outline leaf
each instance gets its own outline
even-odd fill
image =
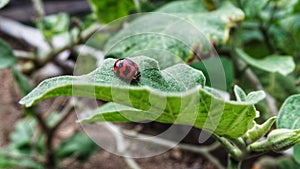
[[[17,122],[15,126],[15,130],[11,135],[11,146],[17,149],[21,152],[26,153],[30,151],[31,141],[31,140],[33,136],[33,131],[36,124],[36,122],[32,119],[25,119]]]
[[[270,0],[241,0],[241,5],[242,7],[245,12],[246,16],[252,18],[257,16],[262,10],[268,2]]]
[[[251,92],[247,95],[246,94],[239,86],[235,85],[234,88],[234,93],[236,98],[238,102],[244,102],[255,103],[253,104],[257,103],[265,98],[265,92],[261,91],[257,91]]]
[[[105,52],[107,56],[118,58],[131,57],[139,55],[144,55],[150,57],[154,57],[159,63],[162,68],[179,63],[185,62],[190,59],[194,53],[198,53],[201,55],[208,55],[211,51],[211,44],[219,46],[226,44],[228,42],[230,29],[238,22],[244,19],[244,13],[229,2],[224,2],[221,7],[211,12],[207,11],[204,5],[198,0],[191,0],[187,1],[177,1],[169,3],[156,11],[158,13],[151,13],[142,15],[133,21],[121,31],[108,41],[105,47]],[[164,61],[168,59],[168,63]],[[169,63],[169,65],[164,65]]]
[[[16,62],[16,58],[13,53],[12,49],[1,39],[0,40],[0,52],[1,50],[0,55],[0,69],[3,69],[12,67]]]
[[[277,127],[279,128],[296,129],[300,129],[300,122],[299,124],[300,118],[300,96],[299,94],[297,95],[290,96],[289,99],[288,97],[281,107],[279,111],[279,113],[277,123]]]
[[[22,94],[25,95],[29,93],[32,89],[32,87],[29,81],[29,79],[18,70],[14,67],[12,67],[12,72],[14,79],[18,86]]]
[[[205,78],[201,72],[183,64],[179,64],[160,71],[156,61],[146,57],[141,56],[139,57],[131,58],[140,66],[141,76],[140,82],[136,86],[130,85],[122,81],[115,76],[112,67],[116,59],[106,59],[102,65],[92,73],[85,75],[76,77],[68,76],[59,77],[46,80],[20,101],[23,105],[30,106],[44,99],[57,96],[75,96],[96,98],[111,102],[125,106],[123,111],[135,120],[155,120],[166,123],[184,124],[206,129],[219,135],[234,138],[242,136],[248,129],[252,127],[256,112],[252,103],[244,102],[239,103],[232,101],[227,102],[213,95],[206,89],[202,87],[205,83]],[[112,121],[116,121],[123,122],[127,120],[122,117],[111,106],[105,113],[112,114],[105,117]],[[152,117],[159,117],[157,119]]]
[[[277,123],[277,127],[280,128],[296,129],[300,129],[300,94],[295,95],[288,97],[286,100],[280,108]],[[294,158],[300,165],[300,144],[299,144],[295,146],[294,147]]]
[[[234,92],[236,99],[238,102],[242,102],[248,100],[246,98],[247,96],[245,92],[244,93],[243,89],[236,85],[234,87]]]
[[[130,13],[129,12],[135,9],[135,6],[132,0],[117,0],[119,1],[111,0],[104,0],[106,1],[100,0],[102,1],[96,0],[89,0],[90,3],[92,7],[93,12],[95,13],[99,21],[106,23],[111,22],[114,20],[121,18],[120,17],[126,16]]]
[[[56,153],[59,159],[62,160],[65,158],[75,156],[77,160],[83,162],[88,159],[91,155],[97,151],[98,147],[90,138],[85,135],[78,133],[77,133],[70,138],[64,141],[59,147],[56,151]]]
[[[0,9],[6,6],[10,1],[11,0],[0,0]]]
[[[299,162],[298,164],[296,161],[289,157],[283,156],[285,157],[282,157],[278,160],[276,160],[277,165],[278,163],[279,169],[293,169],[300,168]]]
[[[295,64],[293,60],[292,56],[284,56],[274,55],[268,56],[263,59],[255,59],[251,57],[242,50],[240,49],[236,49],[237,54],[250,65],[262,70],[269,72],[277,72],[283,75],[286,75],[292,72],[295,68]]]
[[[202,71],[206,78],[206,86],[210,86],[214,88],[220,89],[225,91],[230,89],[234,78],[233,64],[232,64],[231,60],[228,59],[223,57],[219,58],[220,57],[212,57],[212,58],[197,62],[192,63],[190,66],[197,69]],[[215,65],[220,65],[220,67],[215,67],[217,66]],[[222,63],[218,64],[218,62]],[[223,83],[226,82],[226,84]]]
[[[298,144],[294,146],[293,151],[293,155],[294,159],[298,164],[299,166],[300,164],[300,144]]]
[[[46,39],[50,39],[55,35],[63,33],[68,31],[69,29],[70,18],[68,14],[64,13],[58,13],[60,14],[51,15],[44,17],[42,21],[38,22],[38,27],[43,34]]]
[[[249,102],[256,103],[262,100],[266,97],[266,95],[264,91],[253,91],[255,92],[250,92],[246,97],[246,101]]]

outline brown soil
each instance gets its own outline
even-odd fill
[[[22,116],[21,110],[21,106],[18,103],[20,96],[17,88],[12,77],[10,70],[0,70],[0,79],[1,83],[0,92],[0,140],[0,147],[1,147],[7,144],[9,140],[9,134],[14,128],[14,123],[18,118]]]

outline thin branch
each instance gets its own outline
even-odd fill
[[[30,45],[37,48],[46,49],[50,49],[49,45],[48,45],[40,31],[36,29],[25,25],[10,19],[6,18],[0,16],[0,31],[10,36],[20,40],[24,41]]]
[[[125,143],[121,130],[116,126],[110,123],[105,123],[105,127],[112,133],[116,140],[117,146],[117,150],[122,156],[124,160],[131,169],[141,169],[141,167],[137,164],[133,158],[129,158],[128,156],[130,155],[126,152],[126,147],[124,143]]]
[[[42,0],[31,0],[35,11],[37,16],[37,19],[40,20],[44,17],[45,13]]]
[[[72,112],[73,111],[71,111],[74,106],[76,103],[77,102],[75,98],[71,98],[64,108],[61,112],[61,118],[55,123],[51,129],[54,132],[58,129],[63,122],[67,119]]]
[[[150,143],[159,145],[170,148],[176,148],[187,151],[203,155],[205,157],[213,163],[217,168],[221,169],[225,169],[225,168],[215,157],[210,154],[210,152],[215,150],[216,149],[221,145],[217,142],[211,145],[207,146],[196,146],[188,144],[184,144],[184,143],[179,144],[175,142],[168,140],[151,136],[143,134],[138,133],[134,131],[126,130],[121,130],[121,131],[124,136],[131,137],[138,139],[142,141]]]
[[[137,12],[141,12],[141,8],[140,1],[138,0],[133,0],[134,3],[136,8]]]
[[[234,159],[239,160],[242,156],[242,151],[238,149],[233,145],[225,138],[215,135],[213,135],[215,139],[221,143],[222,146],[223,144],[223,146],[229,153]]]
[[[13,50],[14,55],[18,58],[21,59],[28,60],[32,60],[36,59],[36,55],[34,53],[20,50]]]

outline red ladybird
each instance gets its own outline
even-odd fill
[[[122,80],[126,82],[137,82],[139,81],[141,76],[139,70],[139,68],[137,64],[131,60],[126,58],[122,59],[119,59],[115,61],[114,66],[114,72],[118,78],[119,77]]]

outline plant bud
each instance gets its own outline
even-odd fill
[[[288,129],[275,129],[269,134],[266,140],[260,142],[256,142],[250,145],[249,148],[251,151],[258,152],[262,152],[260,153],[266,152],[271,150],[272,151],[278,152],[283,151],[294,146],[296,144],[300,142],[300,129],[296,130]]]
[[[272,117],[262,124],[261,125],[255,124],[254,127],[247,131],[247,132],[244,137],[245,142],[248,144],[250,144],[256,141],[262,137],[269,131],[271,127],[274,123],[276,121],[276,117]]]

